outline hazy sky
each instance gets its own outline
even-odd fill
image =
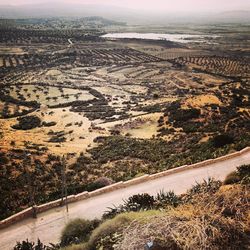
[[[250,0],[0,0],[0,4],[9,5],[9,4],[14,5],[31,4],[39,3],[43,3],[47,4],[53,2],[72,3],[91,4],[112,5],[134,9],[154,10],[167,11],[198,11],[196,10],[205,11],[213,11],[244,10],[250,10]]]

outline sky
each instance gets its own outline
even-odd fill
[[[43,3],[47,5],[47,4],[53,2],[66,3],[73,4],[71,3],[84,4],[111,5],[120,7],[124,7],[132,9],[141,9],[151,11],[197,11],[205,11],[207,12],[212,11],[216,12],[219,11],[242,10],[250,10],[250,0],[0,0],[0,5],[15,5]]]

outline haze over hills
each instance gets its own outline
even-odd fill
[[[54,2],[47,4],[43,3],[16,5],[2,5],[0,8],[0,18],[24,18],[31,17],[35,18],[50,17],[76,17],[97,16],[101,16],[107,18],[111,18],[118,21],[125,21],[125,22],[138,24],[142,23],[163,24],[167,22],[214,22],[212,23],[221,22],[241,22],[248,23],[250,20],[250,10],[237,10],[221,12],[219,11],[209,11],[205,12],[199,11],[186,11],[188,12],[181,11],[177,12],[169,10],[157,11],[141,10],[112,5],[88,4]]]
[[[0,250],[20,249],[39,250],[114,250],[155,249],[230,249],[249,249],[250,215],[250,95],[250,0],[75,0],[0,0],[0,214]]]
[[[14,18],[37,17],[52,17],[73,16],[77,17],[82,16],[99,16],[108,17],[112,16],[113,18],[118,19],[121,13],[127,13],[121,16],[129,17],[131,15],[136,14],[132,10],[114,6],[93,5],[73,4],[62,3],[56,2],[58,3],[44,4],[27,4],[19,6],[15,6],[7,5],[1,6],[0,12],[0,16],[6,18]]]

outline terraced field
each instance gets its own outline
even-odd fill
[[[41,53],[37,54],[9,55],[8,54],[0,55],[0,73],[3,72],[5,73],[12,70],[19,70],[33,68],[37,67],[38,68],[55,66],[73,64],[79,65],[83,67],[91,66],[110,65],[115,64],[122,65],[130,63],[138,63],[153,62],[162,61],[159,58],[149,55],[143,53],[129,48],[123,49],[94,49],[90,48],[77,51],[76,50],[60,53]]]
[[[128,179],[148,173],[152,173],[222,155],[249,145],[250,104],[249,59],[247,55],[240,59],[233,56],[230,51],[224,57],[225,51],[213,51],[214,45],[201,49],[202,44],[172,44],[162,41],[160,43],[135,41],[113,41],[73,35],[71,36],[49,34],[47,41],[45,35],[39,36],[34,35],[30,41],[26,40],[25,31],[9,40],[7,36],[0,35],[0,103],[0,160],[4,166],[0,171],[0,182],[5,183],[5,187],[0,185],[2,197],[6,202],[0,209],[3,218],[27,206],[31,203],[26,197],[28,189],[23,169],[29,160],[30,173],[33,177],[36,187],[40,187],[41,192],[35,191],[35,199],[37,203],[59,198],[61,194],[62,155],[65,155],[67,180],[70,194],[100,187],[99,177],[107,177],[110,183]],[[221,135],[225,140],[224,145],[216,144]],[[12,192],[17,197],[24,197],[17,202],[12,200]],[[10,45],[7,51],[4,45],[7,40]],[[31,153],[31,157],[26,157],[27,153]],[[14,192],[11,187],[14,180]],[[16,42],[19,35],[20,43]]]
[[[236,77],[244,77],[249,78],[250,76],[250,70],[249,59],[235,58],[227,57],[213,56],[205,57],[207,56],[204,56],[200,57],[181,57],[174,60],[173,62],[178,64],[192,66],[190,67],[195,67],[202,70],[219,75],[229,76]]]

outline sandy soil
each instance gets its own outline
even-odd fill
[[[25,53],[23,49],[19,47],[12,47],[0,46],[0,54],[23,54]]]
[[[39,112],[33,113],[42,119],[42,121],[50,122],[55,121],[56,125],[52,127],[46,127],[36,128],[28,131],[11,129],[13,128],[10,127],[17,123],[16,118],[5,120],[0,120],[0,126],[2,131],[4,131],[3,137],[0,142],[0,147],[7,148],[11,147],[10,145],[11,141],[15,141],[16,145],[14,147],[23,148],[25,142],[31,142],[34,144],[40,144],[48,148],[51,153],[59,154],[64,153],[77,153],[84,152],[93,143],[93,139],[100,135],[107,134],[103,131],[93,130],[91,133],[89,130],[91,123],[87,118],[83,116],[76,113],[70,112],[69,109],[50,109],[44,112],[44,110]],[[51,136],[47,134],[51,131],[56,132],[65,131],[66,142],[60,143],[54,143],[48,142]],[[78,122],[83,124],[80,126],[74,124]],[[69,132],[73,130],[73,134]],[[73,124],[70,127],[69,124]]]
[[[204,107],[205,105],[214,104],[218,105],[222,105],[222,102],[214,95],[209,94],[207,95],[203,94],[205,95],[201,95],[189,98],[185,101],[184,107],[190,106],[195,107]]]

